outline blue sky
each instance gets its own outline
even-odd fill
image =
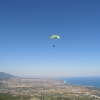
[[[56,77],[60,76],[64,77],[71,76],[100,76],[100,0],[8,0],[0,0],[0,71],[10,73],[14,75],[20,76],[35,77]],[[56,34],[60,36],[61,38],[60,40],[56,39],[51,40],[49,39],[51,35]],[[54,49],[52,45],[56,46]]]

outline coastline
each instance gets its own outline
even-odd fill
[[[73,85],[86,87],[92,88],[96,88],[100,89],[100,86],[97,85],[97,87],[95,83],[95,85],[93,84],[94,85],[90,84],[88,84],[82,83],[84,84],[77,83],[77,84],[73,82],[71,82],[69,78],[67,81],[67,78],[65,79],[66,78],[62,79],[64,78],[60,79],[62,78],[58,79],[58,80],[63,81],[64,84],[69,85]]]

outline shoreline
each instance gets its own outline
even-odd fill
[[[100,89],[100,87],[96,86],[86,85],[78,84],[70,83],[65,80],[61,80],[59,81],[63,81],[64,84],[68,85],[72,85],[81,86],[85,87],[96,88]]]

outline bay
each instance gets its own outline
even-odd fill
[[[67,84],[79,85],[84,86],[96,87],[100,88],[100,77],[99,76],[97,77],[78,77],[64,78],[59,78],[59,80],[61,80],[65,82]]]

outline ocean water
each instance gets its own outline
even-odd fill
[[[85,86],[89,86],[96,87],[100,88],[100,77],[75,77],[73,78],[59,78],[59,80],[65,81],[66,84],[71,84]]]

